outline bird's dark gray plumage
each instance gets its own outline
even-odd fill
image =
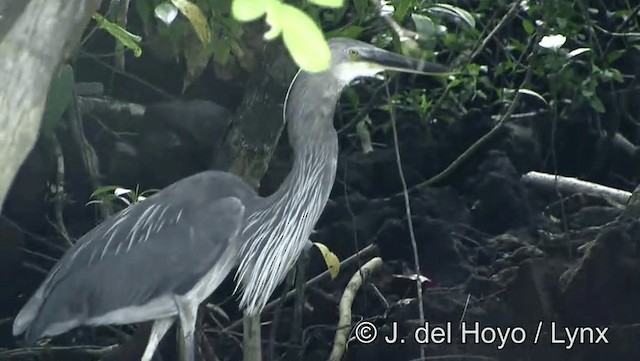
[[[238,266],[236,277],[241,294],[240,306],[249,316],[261,312],[273,292],[300,255],[326,203],[335,178],[338,149],[338,139],[332,122],[336,104],[343,88],[357,77],[372,76],[386,69],[420,72],[441,72],[446,69],[417,62],[358,41],[334,38],[330,43],[332,58],[331,69],[314,74],[299,71],[292,83],[284,104],[290,142],[295,153],[293,169],[279,189],[269,197],[259,197],[252,188],[236,176],[224,172],[208,171],[181,180],[143,201],[135,204],[114,215],[79,239],[57,263],[39,288],[15,318],[13,331],[15,335],[26,333],[26,342],[31,343],[44,336],[54,336],[81,325],[123,324],[154,320],[151,336],[142,360],[149,361],[165,332],[178,318],[183,338],[183,359],[193,361],[193,333],[197,308],[219,285],[234,267]]]

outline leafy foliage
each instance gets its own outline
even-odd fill
[[[150,195],[158,191],[156,190],[151,190],[141,191],[137,188],[133,190],[113,185],[105,186],[96,189],[90,196],[90,201],[86,204],[99,204],[103,203],[116,204],[127,207],[135,203],[143,201]]]
[[[68,65],[63,65],[56,76],[52,80],[48,93],[43,116],[41,132],[45,135],[51,135],[59,125],[64,113],[72,99],[73,73],[73,69]]]
[[[95,14],[93,17],[98,24],[99,28],[105,30],[115,38],[127,48],[133,51],[134,55],[138,57],[142,55],[142,50],[139,44],[143,39],[139,36],[131,33],[120,26],[108,20],[99,14]]]

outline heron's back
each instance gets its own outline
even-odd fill
[[[244,209],[260,200],[254,191],[238,177],[223,172],[207,171],[181,180],[143,201],[127,208],[103,222],[79,239],[65,254],[50,272],[43,283],[17,316],[14,323],[14,334],[26,333],[27,342],[31,343],[44,336],[54,336],[81,325],[120,324],[140,322],[176,314],[173,296],[187,294],[223,257],[235,259],[240,243],[235,237],[244,222]],[[230,266],[225,268],[222,280],[230,270]]]

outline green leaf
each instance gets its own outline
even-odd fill
[[[192,3],[187,0],[171,0],[171,2],[175,7],[179,9],[182,14],[188,19],[195,31],[198,37],[203,44],[208,44],[211,39],[211,32],[206,18],[198,6]]]
[[[113,185],[109,185],[111,186],[104,186],[100,187],[93,192],[90,196],[90,198],[94,198],[98,196],[105,195],[113,195],[114,191],[119,188],[121,188],[121,187]]]
[[[312,3],[319,6],[331,8],[339,8],[343,6],[345,1],[341,0],[308,0]]]
[[[133,51],[135,57],[141,57],[142,50],[139,44],[142,40],[142,37],[131,33],[126,30],[120,26],[114,23],[109,21],[100,14],[97,13],[93,15],[93,19],[98,23],[98,27],[106,31],[110,34],[126,47]]]
[[[524,19],[522,23],[524,29],[527,34],[530,35],[535,31],[535,28],[533,24],[529,21],[525,19]]]
[[[356,25],[352,25],[344,28],[338,29],[326,33],[327,38],[344,37],[354,39],[358,38],[363,32],[364,28],[360,26]]]
[[[281,22],[279,18],[279,14],[277,10],[277,5],[269,11],[267,11],[266,22],[270,27],[268,31],[264,35],[264,39],[268,41],[273,40],[278,37],[282,33],[282,29]]]
[[[320,28],[306,13],[295,7],[281,2],[278,6],[274,7],[276,14],[276,22],[282,25],[282,34],[284,42],[294,61],[304,70],[308,72],[320,72],[328,69],[331,61],[331,55],[329,47]]]
[[[434,36],[436,32],[435,24],[433,22],[429,17],[422,15],[413,13],[411,16],[416,28],[416,32],[422,35],[426,38],[429,38]]]
[[[595,95],[594,95],[590,97],[589,98],[589,102],[591,106],[596,112],[601,113],[605,113],[606,111],[605,107],[601,100]]]
[[[321,243],[317,242],[313,242],[313,245],[319,249],[322,255],[330,275],[334,279],[336,278],[339,272],[340,268],[340,262],[337,256],[332,252],[328,248],[328,247]]]
[[[73,74],[73,69],[68,65],[63,65],[57,75],[52,80],[49,89],[46,103],[43,115],[42,126],[42,133],[46,135],[52,134],[60,123],[63,114],[67,108],[72,98]]]
[[[446,16],[463,20],[463,22],[471,28],[475,28],[476,24],[475,20],[471,14],[465,10],[448,4],[438,3],[426,10],[433,13],[439,13]]]
[[[237,21],[247,22],[255,20],[259,18],[265,14],[267,10],[267,1],[263,0],[233,0],[232,5],[232,13],[235,19],[239,20]]]
[[[414,1],[410,0],[399,0],[399,1],[393,3],[395,9],[393,15],[394,19],[398,21],[402,21],[406,15],[413,6]]]

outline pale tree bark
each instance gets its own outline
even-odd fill
[[[102,0],[1,0],[0,5],[0,199],[0,211],[17,172],[35,144],[38,137],[41,120],[49,86],[52,78],[69,51],[77,45],[83,31]]]

